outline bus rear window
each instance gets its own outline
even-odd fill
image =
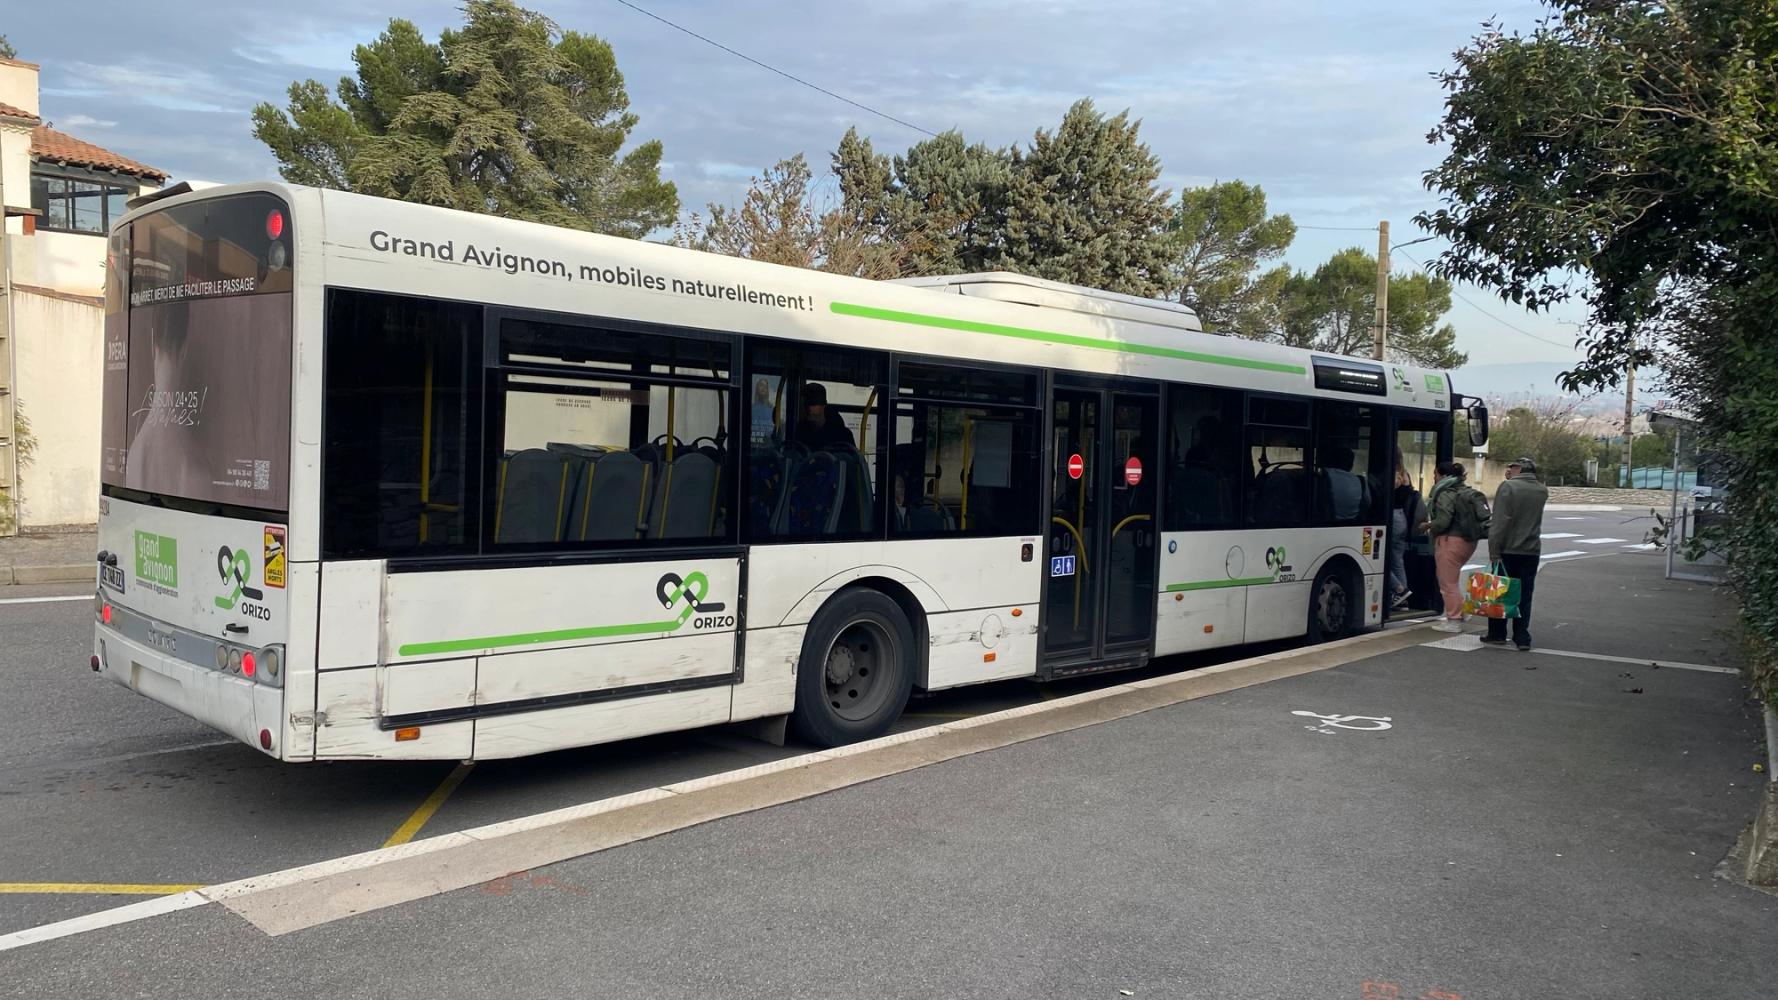
[[[111,281],[108,294],[127,298],[127,321],[107,323],[104,482],[111,486],[193,501],[279,511],[287,509],[292,337],[291,227],[286,206],[272,195],[253,194],[178,205],[134,220],[125,240],[113,240],[114,272],[128,279]]]

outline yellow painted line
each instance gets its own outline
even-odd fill
[[[463,763],[458,765],[432,793],[389,838],[382,846],[386,848],[408,843],[443,804],[471,770],[473,763]]]
[[[202,888],[204,884],[154,884],[118,883],[0,882],[0,894],[111,894],[170,895]]]

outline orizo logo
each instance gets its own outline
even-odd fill
[[[244,596],[255,602],[263,600],[263,592],[248,585],[252,576],[251,557],[247,549],[232,550],[225,545],[218,549],[218,569],[222,585],[230,591],[227,595],[216,597],[214,603],[221,610],[234,610],[238,602]],[[242,605],[243,613],[262,618],[269,618],[269,610],[251,605]]]
[[[1275,573],[1286,567],[1286,557],[1285,550],[1282,546],[1268,548],[1265,557],[1268,568]]]
[[[725,603],[706,601],[711,586],[705,574],[695,571],[683,578],[674,573],[664,574],[657,583],[657,597],[664,608],[671,610],[679,605],[683,605],[674,628],[682,626],[696,614],[693,629],[733,628],[737,622],[734,616],[718,614],[726,608]]]

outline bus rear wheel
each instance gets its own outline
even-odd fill
[[[1311,643],[1347,637],[1356,633],[1360,617],[1358,606],[1360,588],[1354,574],[1343,566],[1331,565],[1322,569],[1315,578],[1311,588],[1307,638]]]
[[[797,698],[792,723],[801,738],[821,746],[836,746],[882,736],[901,715],[911,694],[914,669],[914,633],[901,606],[876,590],[860,589],[840,593],[817,613],[807,630],[797,672]]]

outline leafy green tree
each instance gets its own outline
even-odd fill
[[[16,50],[5,35],[0,35],[0,58],[13,59],[17,59],[17,54]]]
[[[811,188],[812,170],[800,153],[754,178],[741,202],[737,206],[710,205],[708,220],[694,216],[676,227],[674,243],[691,248],[781,264],[880,279],[903,276],[911,255],[931,249],[918,232],[890,237],[878,222],[860,216],[842,204],[824,208]]]
[[[1553,485],[1577,485],[1585,483],[1585,467],[1587,459],[1596,457],[1596,441],[1571,425],[1573,406],[1557,404],[1540,407],[1521,406],[1513,408],[1491,423],[1488,455],[1506,461],[1529,455],[1538,463],[1540,480]],[[1614,482],[1616,463],[1608,464],[1601,462],[1602,478],[1608,485]]]
[[[1175,244],[1171,292],[1196,310],[1206,330],[1262,333],[1276,328],[1264,324],[1274,320],[1276,297],[1289,275],[1287,266],[1256,274],[1262,264],[1279,258],[1295,239],[1296,227],[1288,215],[1268,215],[1264,190],[1237,180],[1184,190],[1166,226]]]
[[[1767,0],[1548,0],[1549,15],[1523,35],[1489,24],[1439,76],[1448,93],[1445,113],[1428,138],[1448,148],[1425,182],[1443,201],[1418,221],[1452,243],[1438,263],[1443,273],[1491,288],[1507,300],[1538,308],[1575,298],[1588,305],[1587,358],[1563,377],[1572,385],[1613,385],[1628,363],[1659,361],[1673,394],[1701,421],[1702,441],[1728,497],[1726,514],[1714,529],[1741,607],[1756,684],[1763,697],[1778,705],[1778,437],[1771,430],[1778,418],[1778,75],[1778,10]]]
[[[358,77],[340,80],[337,103],[316,80],[292,83],[286,110],[264,103],[253,109],[254,133],[279,159],[281,175],[292,181],[637,238],[674,220],[678,207],[677,190],[658,176],[662,150],[659,141],[647,141],[619,156],[638,120],[632,113],[611,46],[594,36],[559,29],[545,17],[506,0],[466,0],[464,25],[429,43],[412,23],[395,19],[378,39],[353,51]]]
[[[1073,104],[1054,133],[1038,129],[1029,148],[1014,151],[1000,245],[989,266],[1033,276],[1150,298],[1161,294],[1170,284],[1171,246],[1166,233],[1169,194],[1157,186],[1161,162],[1138,138],[1139,126],[1126,112],[1109,117],[1097,111],[1089,99]]]
[[[1281,292],[1279,338],[1290,345],[1341,354],[1367,356],[1373,352],[1376,300],[1376,259],[1357,247],[1340,251],[1311,273],[1297,272],[1285,282]],[[1414,272],[1390,275],[1387,326],[1387,351],[1391,359],[1444,369],[1462,367],[1468,356],[1455,348],[1455,327],[1439,321],[1451,307],[1451,287],[1448,281]]]

